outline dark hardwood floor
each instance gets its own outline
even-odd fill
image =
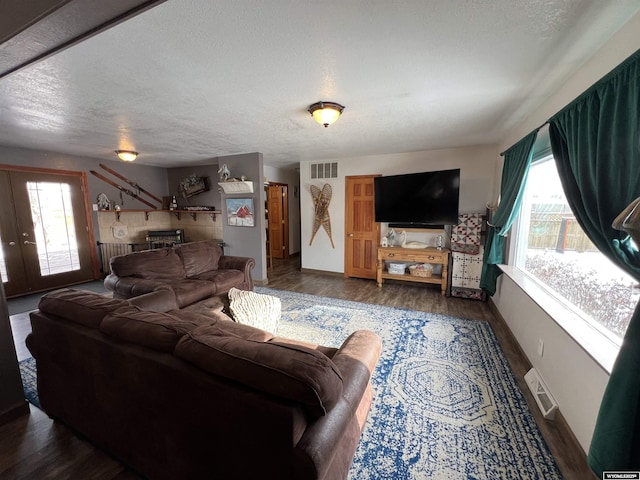
[[[503,321],[494,314],[489,303],[441,296],[438,287],[389,281],[380,289],[373,280],[347,279],[341,276],[300,270],[299,256],[288,260],[275,260],[268,274],[269,282],[266,287],[369,303],[439,313],[476,320],[483,320],[490,323],[529,403],[532,412],[565,478],[580,480],[596,478],[587,466],[584,453],[562,417],[550,422],[543,419],[522,378],[531,366]],[[122,480],[139,478],[138,476],[61,424],[50,419],[40,410],[31,405],[29,414],[0,427],[0,479],[115,479]],[[24,346],[24,339],[30,330],[28,314],[21,314],[10,317],[19,360],[31,356]]]

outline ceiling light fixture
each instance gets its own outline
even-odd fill
[[[116,150],[115,152],[122,161],[130,162],[134,161],[137,157],[138,156],[138,152],[126,150]]]
[[[309,112],[318,123],[325,126],[325,128],[336,121],[340,116],[345,107],[337,103],[331,102],[321,102],[323,101],[312,104],[308,109]]]

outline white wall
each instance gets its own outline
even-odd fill
[[[492,299],[533,365],[541,374],[560,406],[561,411],[583,448],[588,451],[599,406],[609,375],[568,335],[508,277],[502,275],[498,290]],[[547,99],[537,111],[506,135],[500,150],[507,149],[573,100],[640,47],[640,14],[637,14],[573,76],[565,82],[561,88]],[[536,354],[537,338],[545,338],[545,352],[542,358]],[[496,173],[496,182],[500,181],[500,167]]]
[[[499,151],[496,146],[479,146],[473,147],[339,159],[339,178],[319,181],[310,181],[310,162],[301,162],[300,167],[300,200],[302,241],[301,239],[302,268],[340,273],[344,272],[345,184],[345,176],[376,174],[390,175],[457,168],[461,168],[460,205],[460,212],[484,212],[487,203],[491,201],[494,190],[494,175]],[[314,207],[310,191],[310,187],[312,183],[321,188],[326,182],[332,186],[333,193],[330,205],[331,227],[335,249],[331,247],[329,238],[322,227],[314,237],[313,244],[309,245],[312,233]],[[410,240],[422,240],[417,237]]]
[[[541,375],[559,405],[560,410],[585,452],[588,450],[603,392],[609,377],[608,373],[598,364],[548,315],[510,278],[503,274],[499,279],[496,293],[492,299],[529,360]],[[544,350],[542,358],[537,354],[538,339],[544,339]]]

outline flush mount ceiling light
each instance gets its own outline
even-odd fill
[[[122,161],[130,162],[134,161],[137,157],[138,156],[138,152],[126,150],[116,150],[115,152]]]
[[[309,112],[318,123],[327,127],[338,119],[345,107],[337,103],[331,102],[318,102],[311,105],[308,109]]]

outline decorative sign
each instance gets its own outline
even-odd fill
[[[192,174],[192,175],[182,180],[179,185],[179,189],[183,197],[186,198],[190,197],[209,190],[207,185],[206,178],[195,175],[197,174]]]
[[[121,240],[127,237],[128,235],[128,227],[125,225],[118,225],[112,227],[112,233],[114,238]]]
[[[252,198],[227,198],[226,201],[227,225],[232,226],[242,226],[251,227],[255,226],[254,215],[254,207]]]
[[[312,184],[310,188],[314,204],[314,221],[312,235],[310,242],[310,246],[321,224],[328,235],[333,249],[335,249],[331,231],[331,224],[329,210],[329,206],[332,196],[332,188],[330,184],[325,184],[321,190],[316,186]]]

